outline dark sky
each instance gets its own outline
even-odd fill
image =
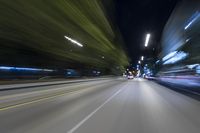
[[[118,24],[125,43],[126,44],[128,53],[132,61],[132,63],[136,63],[140,56],[150,51],[155,47],[158,46],[161,37],[162,31],[169,17],[172,12],[178,1],[179,0],[115,0],[117,25]],[[151,33],[152,36],[150,46],[148,49],[144,49],[144,47],[145,37],[146,33]]]

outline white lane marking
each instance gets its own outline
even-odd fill
[[[115,93],[102,104],[96,109],[87,116],[77,124],[77,125],[67,132],[68,133],[73,133],[75,131],[88,120],[99,110],[106,104],[110,101],[123,90],[121,89],[119,90]]]

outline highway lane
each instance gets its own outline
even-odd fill
[[[1,91],[0,94],[0,110],[5,106],[13,105],[21,103],[26,103],[30,101],[33,101],[38,99],[51,97],[57,95],[62,95],[66,93],[77,91],[84,89],[91,88],[91,87],[95,88],[104,83],[105,84],[108,82],[113,81],[113,79],[116,80],[116,78],[110,79],[105,79],[97,81],[81,82],[82,83],[65,84],[41,87],[37,87],[21,89],[15,89],[7,91]]]
[[[6,105],[3,103],[9,104],[10,108],[4,107],[0,112],[0,132],[3,133],[199,133],[200,129],[200,119],[199,114],[200,106],[200,102],[162,86],[147,80],[139,79],[132,80],[116,79],[109,79],[111,80],[93,81],[76,84],[46,87],[40,87],[33,89],[16,90],[8,92],[1,92],[0,105]]]

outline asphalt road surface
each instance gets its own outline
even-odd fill
[[[5,91],[0,91],[0,133],[200,133],[200,102],[184,95],[157,84],[151,81],[140,79],[129,80],[112,78],[105,80],[93,81],[78,83],[49,86]]]

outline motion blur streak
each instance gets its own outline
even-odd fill
[[[200,15],[200,13],[198,11],[192,16],[192,20],[185,26],[185,30],[187,30],[193,23],[199,19]]]
[[[81,47],[82,47],[84,46],[80,43],[70,38],[71,37],[64,36],[66,39],[77,45]]]
[[[109,2],[103,2],[99,0],[42,0],[0,0],[0,44],[0,61],[6,64],[25,66],[38,65],[35,67],[46,67],[51,66],[58,67],[54,61],[61,64],[60,68],[68,66],[72,67],[80,65],[87,66],[96,67],[104,69],[114,69],[119,68],[119,71],[123,70],[124,66],[128,65],[128,58],[121,44],[123,44],[119,33],[116,29],[117,29],[110,19],[107,14],[108,11],[103,6]],[[84,48],[80,49],[70,43],[72,42],[81,46],[84,44]],[[112,14],[112,10],[109,10],[109,14]],[[109,66],[112,61],[113,67]],[[65,40],[67,36],[70,41]]]
[[[150,39],[150,34],[147,34],[146,37],[145,43],[145,47],[147,47]]]
[[[16,71],[20,70],[18,71],[44,71],[51,72],[54,70],[46,69],[42,69],[34,68],[30,68],[16,67],[2,66],[0,66],[0,70],[5,70]]]
[[[187,88],[189,91],[193,88],[199,88],[200,86],[200,70],[199,72],[200,66],[200,53],[199,55],[200,47],[199,43],[200,41],[200,33],[199,35],[200,27],[200,19],[199,15],[200,5],[200,1],[191,0],[182,0],[177,6],[170,17],[164,29],[161,43],[163,48],[162,52],[160,56],[160,62],[157,63],[160,69],[157,75],[158,79],[169,84],[174,85],[180,85]],[[200,92],[198,89],[198,93]]]

